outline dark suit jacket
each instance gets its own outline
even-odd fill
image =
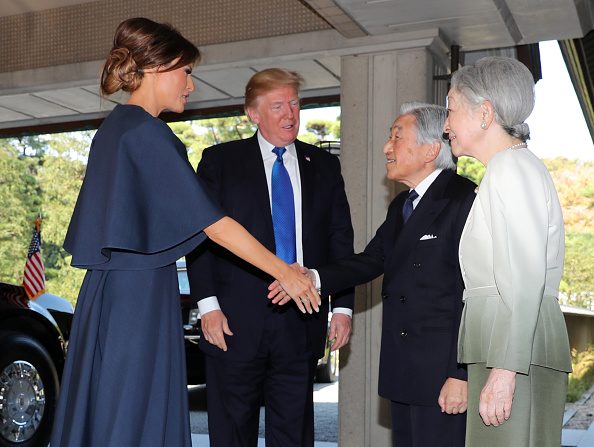
[[[206,241],[189,259],[188,268],[192,296],[198,300],[215,294],[234,334],[226,339],[229,357],[239,360],[249,360],[255,355],[261,339],[266,319],[283,314],[283,330],[290,340],[286,352],[292,356],[315,355],[317,359],[323,355],[327,328],[329,305],[327,299],[323,301],[319,314],[303,315],[292,301],[284,306],[273,306],[267,298],[267,287],[273,279],[210,241]],[[302,204],[302,241],[304,266],[315,267],[341,259],[353,253],[353,233],[348,205],[338,158],[316,147],[299,141],[295,141],[301,180]],[[227,214],[240,223],[269,250],[275,253],[275,245],[269,195],[261,153],[256,134],[250,138],[217,145],[204,151],[197,173]],[[353,308],[354,295],[352,289],[332,296],[332,306]],[[203,351],[213,355],[222,355],[223,351],[205,342],[201,344]]]
[[[351,256],[335,264],[318,268],[323,290],[330,292],[369,281],[383,273],[383,315],[379,378],[379,394],[391,400],[418,405],[436,405],[440,390],[447,376],[466,380],[466,372],[456,361],[456,345],[463,304],[462,300],[463,284],[458,261],[458,245],[465,222],[475,196],[475,184],[449,170],[441,172],[423,196],[406,225],[403,225],[402,207],[408,191],[401,193],[390,204],[386,219],[362,253]]]

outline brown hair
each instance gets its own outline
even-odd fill
[[[200,60],[200,53],[197,47],[181,35],[175,28],[168,24],[161,24],[145,18],[133,18],[123,21],[117,28],[115,34],[112,48],[104,65],[101,77],[101,90],[104,95],[109,95],[121,90],[128,92],[133,92],[140,86],[145,70],[157,67],[164,67],[179,58],[177,62],[164,70],[170,71],[189,64],[194,64]]]
[[[302,76],[296,72],[280,68],[269,68],[256,73],[251,77],[246,86],[245,93],[245,108],[255,107],[258,97],[272,90],[282,87],[289,86],[294,88],[298,93],[304,81]]]

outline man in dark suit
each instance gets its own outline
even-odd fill
[[[323,293],[330,293],[370,281],[383,273],[383,313],[379,379],[379,395],[391,401],[394,447],[463,447],[465,440],[466,383],[466,370],[456,362],[457,338],[463,303],[462,299],[463,285],[458,259],[458,245],[465,222],[475,196],[475,183],[457,175],[449,144],[441,138],[447,109],[438,106],[412,103],[405,104],[391,128],[391,134],[384,147],[388,179],[405,183],[411,190],[402,192],[390,204],[386,219],[363,252],[317,269]]]
[[[206,243],[189,258],[189,278],[193,296],[198,298],[204,336],[201,346],[207,357],[207,393],[210,443],[214,447],[256,446],[260,403],[264,401],[266,409],[266,445],[274,447],[298,447],[313,446],[313,380],[318,359],[323,355],[328,324],[329,303],[326,299],[317,314],[301,314],[295,305],[275,306],[267,298],[269,277],[218,246]],[[299,128],[299,89],[303,79],[296,73],[281,69],[267,69],[255,74],[246,85],[245,111],[259,129],[254,137],[213,146],[204,151],[197,173],[227,213],[241,224],[264,245],[287,262],[317,266],[336,261],[353,253],[353,234],[349,209],[338,159],[323,150],[296,140]],[[338,349],[349,341],[354,290],[347,290],[332,296],[332,316],[329,338],[334,340],[332,349]]]

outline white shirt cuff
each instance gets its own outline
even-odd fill
[[[310,269],[311,272],[313,272],[315,279],[315,284],[314,284],[316,288],[319,292],[321,289],[321,280],[319,274],[316,269]]]
[[[353,313],[352,309],[343,307],[337,307],[332,309],[333,314],[334,313],[339,313],[347,315],[352,318]],[[315,287],[319,290],[321,290],[321,280],[318,271],[315,269],[311,269],[309,270],[313,272],[315,279]]]
[[[344,314],[352,318],[353,312],[353,310],[349,308],[339,307],[337,307],[332,309],[332,313],[337,313]]]
[[[209,296],[198,301],[198,307],[200,315],[204,315],[209,312],[216,310],[220,310],[220,306],[218,300],[216,296]]]

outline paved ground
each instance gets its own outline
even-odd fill
[[[314,401],[315,433],[316,447],[336,447],[337,439],[338,404],[338,383],[332,384],[314,384]],[[208,435],[206,405],[206,387],[202,385],[200,386],[193,386],[189,388],[190,413],[190,420],[193,439],[193,447],[208,447]],[[259,437],[264,438],[264,408],[262,408],[260,414],[260,430]],[[258,446],[264,446],[263,438]]]
[[[594,386],[589,391],[584,394],[576,403],[566,404],[564,419],[564,425],[562,435],[562,447],[594,447]]]
[[[564,428],[562,434],[562,447],[594,447],[594,386],[578,402],[571,404],[567,404],[564,419]],[[316,447],[337,447],[338,397],[338,383],[335,384],[314,384],[314,391],[315,433]],[[209,447],[206,408],[206,390],[204,386],[190,387],[190,413],[193,447]],[[260,417],[260,438],[264,437],[264,410],[262,407]],[[265,447],[264,440],[260,439],[258,447]]]

